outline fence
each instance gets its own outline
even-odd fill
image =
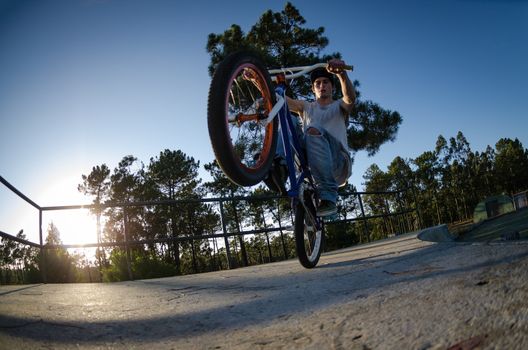
[[[237,229],[234,233],[227,230],[225,208],[227,202],[243,202],[276,201],[283,200],[287,197],[275,196],[212,198],[179,200],[164,200],[111,203],[84,205],[51,206],[41,207],[0,176],[0,182],[12,192],[38,210],[38,225],[39,243],[34,242],[16,237],[8,233],[0,231],[0,237],[46,251],[46,249],[68,248],[82,248],[123,247],[126,253],[127,266],[129,279],[134,279],[131,267],[131,247],[151,244],[191,242],[193,254],[192,261],[194,272],[197,272],[196,265],[196,257],[194,253],[194,241],[213,239],[215,244],[218,239],[222,240],[228,269],[235,268],[238,260],[233,258],[229,238],[242,237],[249,235],[265,234],[267,238],[267,246],[269,254],[269,261],[273,260],[268,234],[279,232],[284,250],[284,258],[289,258],[284,241],[284,233],[291,235],[293,218],[290,210],[290,218],[283,223],[278,215],[278,225],[267,227],[266,222],[266,217],[263,216],[264,228],[256,229]],[[176,237],[168,237],[152,239],[130,240],[128,214],[132,207],[173,206],[190,203],[212,203],[218,205],[217,213],[220,217],[220,232],[195,234],[181,234]],[[400,191],[372,192],[349,192],[339,194],[344,199],[341,205],[341,212],[346,213],[329,225],[359,223],[362,227],[362,234],[365,241],[372,241],[370,223],[376,220],[378,225],[382,224],[382,230],[395,234],[407,232],[419,229],[421,225],[419,212],[416,207],[415,195],[412,193],[414,207],[407,207],[402,201],[403,194],[407,193],[407,189]],[[43,213],[50,211],[61,211],[79,209],[98,210],[99,212],[108,208],[121,208],[123,215],[123,241],[100,242],[100,232],[98,232],[98,242],[86,244],[64,244],[58,245],[44,244],[43,229]],[[365,206],[364,196],[370,197],[380,196],[375,205],[370,205],[368,212]],[[45,258],[41,262],[41,272],[45,283],[46,267],[45,254],[41,254]],[[374,211],[372,207],[377,207],[377,214],[366,213]],[[352,217],[347,216],[352,213],[359,214]],[[395,198],[389,203],[388,197]]]

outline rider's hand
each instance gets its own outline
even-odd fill
[[[340,74],[344,72],[345,70],[346,65],[344,61],[343,60],[334,58],[329,61],[328,62],[327,70],[331,73],[334,74]]]

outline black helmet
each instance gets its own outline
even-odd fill
[[[323,77],[329,78],[328,79],[332,82],[330,83],[334,84],[334,75],[331,73],[325,68],[318,68],[314,70],[313,70],[310,75],[311,85],[312,83],[312,86],[316,79]]]

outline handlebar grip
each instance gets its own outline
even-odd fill
[[[344,65],[340,68],[344,68],[342,69],[348,71],[353,71],[353,66],[351,65]],[[326,67],[330,66],[327,63]]]
[[[353,71],[353,66],[351,65],[344,65],[340,68],[344,68],[342,69],[349,71]]]

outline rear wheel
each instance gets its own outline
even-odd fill
[[[275,103],[275,95],[268,72],[259,59],[252,54],[240,52],[229,56],[218,65],[211,83],[208,102],[208,129],[215,156],[220,167],[231,181],[241,186],[251,186],[260,182],[267,175],[275,154],[277,141],[278,118],[274,118],[269,124],[264,122]]]
[[[316,199],[313,191],[306,189],[302,195],[304,204],[298,201],[295,212],[295,222],[294,229],[296,244],[296,249],[299,261],[306,268],[312,268],[316,266],[323,250],[324,238],[324,221],[316,216]]]

